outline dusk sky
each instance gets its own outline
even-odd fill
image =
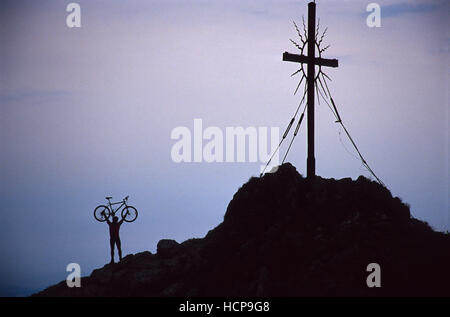
[[[135,222],[121,226],[123,255],[148,250],[155,253],[158,240],[166,238],[181,241],[203,236],[222,221],[228,203],[237,189],[251,177],[259,175],[261,162],[174,163],[170,154],[176,141],[170,137],[176,126],[194,130],[194,119],[202,119],[203,127],[257,127],[279,127],[281,135],[297,107],[301,94],[292,95],[300,77],[289,77],[299,66],[282,61],[283,51],[299,53],[288,39],[298,39],[292,21],[301,24],[303,14],[307,18],[307,0],[208,1],[78,0],[81,10],[81,28],[68,28],[66,7],[71,1],[45,1],[1,0],[0,5],[0,195],[3,227],[1,231],[0,295],[27,295],[65,279],[67,263],[80,263],[83,276],[109,262],[108,226],[93,219],[93,211],[109,194],[115,202],[130,194],[130,204],[138,208],[139,216]],[[449,199],[449,97],[450,2],[443,0],[338,1],[316,1],[321,27],[328,27],[324,42],[331,45],[323,57],[339,59],[339,67],[325,70],[332,80],[329,87],[345,124],[369,164],[394,195],[410,205],[412,216],[428,222],[436,231],[450,230]],[[316,172],[324,178],[370,177],[328,107],[323,103],[316,105]],[[306,169],[306,127],[304,123],[287,158],[303,176]],[[368,28],[366,7],[371,1],[381,5],[381,27]],[[286,151],[288,140],[281,147],[281,157]]]

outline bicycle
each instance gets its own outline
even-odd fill
[[[121,214],[122,218],[127,222],[132,222],[136,220],[138,213],[135,207],[127,205],[127,203],[129,196],[126,196],[123,200],[119,202],[111,203],[112,197],[104,197],[108,200],[108,205],[100,205],[95,208],[94,213],[94,217],[97,221],[102,222],[106,221],[112,214],[113,218],[117,212],[122,208]],[[120,204],[115,210],[113,206]]]

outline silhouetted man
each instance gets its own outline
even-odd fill
[[[110,239],[111,257],[111,263],[114,263],[114,245],[116,245],[118,250],[119,258],[120,262],[122,260],[122,256],[121,243],[119,233],[120,227],[124,220],[118,221],[118,217],[114,215],[113,220],[113,222],[110,222],[107,218],[107,223],[109,226]]]

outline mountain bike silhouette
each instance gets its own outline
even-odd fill
[[[110,216],[114,217],[117,212],[122,208],[121,214],[122,218],[127,222],[132,222],[136,220],[138,213],[135,207],[127,205],[127,201],[130,196],[126,196],[123,200],[119,202],[111,203],[112,197],[106,197],[107,201],[108,201],[108,205],[100,205],[95,208],[94,212],[94,216],[97,221],[102,222],[106,221]],[[113,206],[120,204],[115,210]]]

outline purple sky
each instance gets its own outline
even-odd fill
[[[128,195],[141,214],[136,222],[124,225],[121,232],[124,254],[154,249],[161,238],[172,238],[180,242],[190,237],[202,237],[221,221],[228,203],[240,185],[259,172],[260,163],[173,163],[170,154],[174,141],[169,137],[173,128],[183,125],[193,130],[193,120],[201,117],[204,126],[280,127],[283,132],[298,104],[299,95],[292,96],[298,79],[289,77],[297,65],[280,61],[283,51],[297,52],[288,39],[297,37],[291,20],[301,23],[301,16],[306,15],[307,1],[134,1],[78,1],[82,11],[82,27],[70,29],[65,25],[67,1],[14,1],[0,2],[0,145],[0,191],[3,226],[1,236],[0,295],[26,294],[64,279],[66,265],[71,262],[81,263],[82,274],[86,275],[109,260],[107,226],[93,220],[93,208],[103,202],[106,194],[118,199]],[[339,59],[339,68],[326,70],[332,80],[330,88],[345,123],[369,164],[394,194],[410,204],[414,217],[427,221],[437,230],[450,230],[448,197],[449,143],[449,5],[447,0],[380,0],[382,28],[368,28],[366,22],[368,1],[344,1],[318,1],[317,13],[328,30],[325,42],[332,45],[324,57]],[[368,176],[324,103],[316,106],[316,162],[318,175],[329,178]],[[305,124],[288,157],[300,173],[305,174]]]

